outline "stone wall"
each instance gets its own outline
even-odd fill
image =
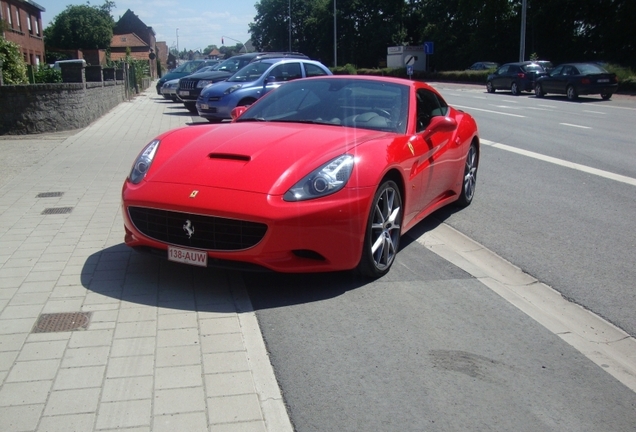
[[[41,84],[0,86],[0,135],[10,135],[32,134],[70,130],[86,127],[92,122],[106,113],[123,101],[127,99],[126,80],[86,80],[83,70],[79,70],[81,77],[74,82],[68,82],[52,84]],[[98,76],[104,76],[100,69]],[[110,70],[106,75],[111,77]]]

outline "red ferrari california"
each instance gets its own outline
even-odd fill
[[[249,107],[236,107],[232,123],[190,126],[169,131],[152,140],[138,155],[122,191],[126,244],[138,250],[156,252],[172,261],[193,265],[273,270],[280,272],[320,272],[356,269],[362,275],[377,278],[388,272],[399,248],[400,236],[434,211],[448,204],[469,206],[474,196],[480,149],[477,125],[470,115],[447,105],[439,93],[425,83],[385,77],[331,76],[290,81]]]

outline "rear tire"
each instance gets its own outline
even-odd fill
[[[513,82],[511,86],[511,91],[512,95],[517,96],[519,95],[521,91],[520,90],[518,84],[515,82]]]
[[[496,91],[496,90],[493,85],[492,82],[487,82],[486,88],[488,93],[495,93]]]
[[[612,94],[601,94],[601,98],[604,100],[610,100],[612,96]]]
[[[535,96],[538,98],[543,98],[545,95],[545,93],[542,88],[541,84],[536,84],[535,87]]]
[[[368,218],[362,254],[357,270],[359,274],[372,278],[378,278],[386,274],[390,269],[395,259],[399,246],[403,213],[401,194],[397,184],[389,179],[381,184],[375,194]]]
[[[567,99],[571,101],[573,101],[577,99],[578,97],[578,95],[575,88],[571,85],[567,87],[566,91]]]

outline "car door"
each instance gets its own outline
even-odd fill
[[[275,66],[267,72],[267,76],[265,78],[265,84],[261,96],[278,87],[285,82],[300,78],[302,78],[301,62],[285,62]]]
[[[454,147],[452,140],[454,132],[440,131],[430,134],[428,128],[432,119],[437,116],[445,116],[449,109],[445,101],[441,100],[434,92],[426,89],[418,89],[416,93],[417,104],[416,108],[417,112],[416,135],[411,141],[414,154],[419,156],[411,170],[411,176],[418,176],[419,189],[420,193],[417,199],[417,211],[427,208],[452,187],[449,183],[454,176],[447,175],[449,170],[454,168],[451,162],[457,158],[457,151]]]
[[[541,81],[543,87],[543,91],[547,93],[564,93],[564,86],[562,90],[559,88],[561,87],[560,83],[563,82],[564,78],[563,74],[564,66],[559,66],[550,72],[548,77]]]
[[[506,83],[507,77],[506,79],[510,65],[503,65],[493,74],[493,78],[491,80],[494,89],[506,89],[510,87]]]

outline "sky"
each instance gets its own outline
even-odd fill
[[[164,41],[170,48],[178,46],[179,50],[202,50],[210,45],[222,46],[221,40],[223,36],[225,45],[245,44],[250,38],[248,25],[252,22],[257,13],[254,4],[259,0],[114,0],[115,6],[111,13],[115,22],[129,9],[133,12],[148,26],[152,27],[155,32],[157,41]],[[87,0],[33,0],[47,10],[42,13],[42,27],[46,28],[58,14],[64,11],[68,5],[85,5]],[[104,0],[90,0],[90,6],[101,6]]]

